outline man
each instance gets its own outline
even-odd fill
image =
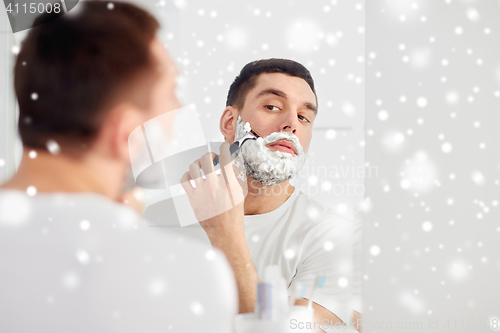
[[[151,231],[146,224],[131,208],[119,204],[127,172],[130,167],[128,139],[131,132],[149,119],[181,106],[175,95],[177,71],[167,52],[156,36],[159,24],[150,14],[130,4],[85,1],[78,4],[78,12],[65,15],[43,14],[37,20],[24,41],[15,65],[15,89],[19,104],[19,130],[24,149],[19,171],[0,189],[0,332],[232,332],[234,316],[237,312],[237,289],[230,267],[222,252],[173,232],[160,234]],[[221,154],[221,160],[231,159],[227,150]]]
[[[354,312],[350,306],[351,296],[347,287],[352,281],[350,262],[352,258],[351,226],[349,221],[338,215],[334,211],[315,202],[289,183],[289,179],[296,175],[302,166],[309,147],[318,106],[313,80],[308,70],[297,62],[283,59],[269,59],[252,62],[246,65],[230,87],[226,106],[220,121],[220,129],[228,144],[242,138],[245,133],[243,124],[247,122],[263,138],[243,144],[238,154],[237,163],[245,172],[248,193],[242,203],[237,199],[228,211],[214,209],[211,218],[199,219],[211,243],[225,253],[235,273],[240,297],[240,313],[253,312],[256,296],[256,283],[262,275],[265,266],[272,264],[279,265],[288,285],[289,296],[303,282],[307,285],[306,298],[295,301],[296,305],[306,305],[311,298],[316,322],[331,325],[336,323],[355,324],[360,317],[360,306]],[[181,180],[197,216],[202,212],[208,201],[214,206],[219,198],[225,197],[228,190],[206,175],[214,174],[211,162],[215,155],[210,152],[193,163]],[[318,275],[326,275],[324,287],[311,294],[315,280]],[[242,197],[243,189],[236,190],[233,184],[228,191],[235,197]],[[207,177],[201,178],[200,168]],[[191,186],[190,181],[195,181],[195,187]],[[315,332],[322,331],[317,326]]]

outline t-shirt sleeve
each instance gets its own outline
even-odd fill
[[[306,290],[305,297],[324,307],[341,319],[344,323],[348,324],[352,316],[353,305],[352,284],[353,259],[352,223],[348,220],[339,216],[332,216],[327,219],[316,224],[311,228],[304,239],[302,260],[298,266],[297,271],[290,284],[288,291],[290,296],[296,286],[302,282],[306,283]],[[311,292],[317,275],[325,275],[326,279],[322,288],[317,288],[311,297]]]

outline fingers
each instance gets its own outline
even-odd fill
[[[214,153],[210,152],[208,153],[203,155],[200,159],[201,166],[206,178],[212,177],[216,176],[215,171],[213,164],[213,160],[217,155]]]
[[[201,176],[200,167],[201,169],[200,160],[195,160],[189,167],[189,173],[191,178],[195,183],[197,187],[202,179]]]
[[[200,169],[202,169],[206,179],[207,177],[216,177],[215,170],[213,164],[213,160],[217,154],[210,152],[205,154],[199,159],[193,162],[189,167],[189,171],[185,173],[181,179],[181,183],[192,180],[194,181],[196,187],[200,185],[202,180],[203,180]]]
[[[190,180],[192,179],[188,170],[183,175],[180,180],[182,186],[186,192],[190,191],[194,189],[191,184]]]

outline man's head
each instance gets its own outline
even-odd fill
[[[232,106],[238,109],[243,109],[247,94],[250,90],[255,87],[257,79],[261,73],[282,73],[294,77],[303,79],[309,86],[315,96],[316,104],[317,106],[317,98],[314,86],[314,81],[309,71],[301,64],[292,60],[271,58],[272,59],[259,60],[251,62],[244,66],[239,74],[235,79],[231,85],[227,97],[226,106]]]
[[[283,59],[267,59],[252,62],[246,65],[231,85],[225,109],[220,122],[221,131],[227,140],[232,142],[238,139],[238,118],[241,117],[242,122],[249,122],[252,128],[263,137],[265,141],[246,143],[242,150],[243,159],[249,174],[253,177],[257,176],[265,184],[271,184],[289,179],[297,173],[302,165],[312,137],[312,127],[317,111],[317,98],[312,77],[307,69],[295,61]],[[267,149],[261,147],[257,148],[257,144],[264,144]],[[270,173],[269,168],[278,170]],[[280,168],[285,171],[278,174]],[[256,150],[252,154],[251,149]],[[262,178],[258,175],[263,173]]]
[[[161,43],[155,38],[159,24],[149,13],[133,5],[117,2],[111,8],[107,2],[87,1],[78,3],[76,14],[70,13],[55,18],[54,14],[42,14],[35,22],[36,27],[32,28],[24,41],[15,65],[15,89],[20,108],[19,131],[24,147],[45,149],[49,140],[57,141],[63,153],[79,157],[92,148],[97,148],[122,160],[128,160],[127,140],[131,131],[150,118],[181,106],[175,96],[177,70]]]

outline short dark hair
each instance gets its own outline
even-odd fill
[[[239,109],[243,108],[247,93],[254,87],[258,76],[263,73],[283,73],[292,76],[302,78],[307,82],[314,94],[316,99],[316,106],[318,103],[313,79],[308,69],[301,64],[293,60],[276,58],[271,58],[269,59],[264,59],[251,62],[244,66],[239,74],[235,79],[231,85],[227,97],[226,106],[233,106]]]
[[[157,64],[149,47],[159,27],[157,20],[144,10],[131,4],[113,1],[113,7],[102,1],[80,1],[76,8],[64,15],[44,13],[37,18],[23,43],[17,58],[14,70],[14,86],[19,105],[19,132],[24,146],[45,149],[48,140],[55,139],[64,151],[61,145],[87,147],[97,135],[102,121],[110,107],[124,100],[130,101],[142,109],[149,108],[151,87],[158,78]]]

